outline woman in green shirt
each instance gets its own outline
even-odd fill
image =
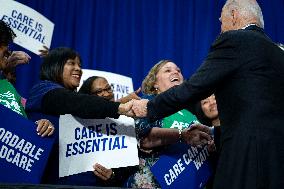
[[[150,170],[150,168],[159,158],[168,145],[183,142],[190,143],[188,139],[192,138],[194,133],[190,131],[188,127],[193,123],[197,122],[197,118],[187,110],[184,109],[172,115],[160,120],[151,123],[146,119],[139,119],[135,120],[136,136],[138,139],[140,146],[139,157],[140,161],[139,170],[129,178],[126,184],[127,187],[138,188],[160,188],[160,186],[154,177]],[[145,98],[150,99],[174,86],[180,85],[184,81],[180,68],[173,62],[169,60],[162,60],[155,65],[154,65],[145,78],[142,84],[142,91],[146,96],[142,97]]]

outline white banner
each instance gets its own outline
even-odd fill
[[[138,165],[139,161],[138,158],[137,141],[135,136],[134,119],[124,116],[120,116],[119,119],[113,119],[109,118],[105,119],[82,119],[68,115],[64,115],[60,116],[59,125],[59,139],[60,137],[59,146],[59,176],[61,177],[88,171],[93,171],[93,164],[98,163],[108,168],[114,168]]]
[[[115,101],[116,100],[127,95],[132,92],[133,92],[133,87],[132,78],[117,74],[109,72],[94,70],[87,69],[83,69],[83,74],[81,80],[80,87],[82,84],[82,83],[90,77],[93,76],[100,76],[106,78],[109,83],[112,87],[114,94]]]
[[[38,12],[27,6],[12,0],[0,0],[0,19],[7,23],[13,30],[17,36],[14,40],[15,43],[31,51],[36,54],[39,54],[38,50],[43,49],[43,44],[49,48],[50,48],[51,41],[53,33],[54,28],[54,24]]]

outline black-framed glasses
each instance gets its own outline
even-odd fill
[[[111,86],[109,86],[103,89],[97,89],[93,91],[92,90],[92,94],[99,95],[103,94],[105,92],[112,93],[113,91]]]

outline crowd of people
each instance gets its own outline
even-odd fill
[[[135,188],[161,188],[150,169],[158,160],[161,155],[172,145],[182,143],[194,146],[198,148],[207,147],[210,153],[210,162],[214,172],[209,179],[206,188],[254,189],[271,188],[281,188],[284,184],[284,146],[282,140],[284,133],[284,114],[281,97],[284,93],[284,51],[275,43],[265,35],[263,18],[261,9],[255,0],[227,0],[222,10],[220,19],[221,23],[221,33],[212,45],[206,58],[201,66],[190,79],[184,80],[181,70],[172,60],[162,60],[153,66],[143,81],[140,88],[127,96],[115,101],[112,87],[104,77],[94,76],[87,79],[79,90],[78,89],[82,74],[82,61],[78,52],[70,48],[64,47],[58,47],[50,50],[44,49],[40,73],[40,82],[33,86],[25,105],[13,85],[15,81],[15,67],[20,64],[27,64],[30,60],[30,56],[22,51],[9,51],[8,47],[16,35],[5,22],[0,21],[0,104],[35,122],[37,134],[43,137],[54,136],[56,140],[51,153],[43,176],[42,183],[49,184],[59,184],[126,187]],[[59,178],[59,147],[59,115],[69,114],[86,119],[118,118],[121,114],[135,119],[135,128],[139,154],[139,165],[114,169],[105,167],[97,163],[93,165],[94,170],[70,176]],[[182,125],[173,124],[179,122],[186,123]],[[142,90],[143,96],[138,95]],[[13,95],[13,99],[6,96]]]

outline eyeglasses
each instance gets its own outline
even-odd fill
[[[102,89],[97,89],[93,91],[92,90],[92,94],[99,95],[101,95],[105,92],[112,93],[113,91],[111,87],[111,86],[106,87],[108,88]]]

